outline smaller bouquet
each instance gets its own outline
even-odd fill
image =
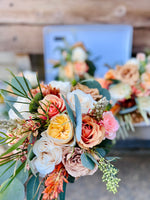
[[[99,169],[103,174],[102,180],[105,182],[108,190],[116,193],[120,179],[117,176],[118,171],[111,162],[117,158],[111,157],[107,157],[106,155],[110,149],[111,141],[116,138],[116,133],[119,127],[118,123],[110,110],[110,97],[109,92],[101,87],[99,83],[93,80],[83,81],[74,86],[67,82],[53,81],[46,85],[38,83],[38,88],[32,89],[28,80],[24,77],[16,77],[12,72],[13,78],[11,83],[5,82],[12,87],[12,91],[3,90],[0,92],[4,95],[7,93],[12,93],[19,97],[14,105],[7,101],[11,107],[9,114],[11,119],[8,121],[0,121],[0,127],[6,130],[6,132],[1,132],[0,140],[1,144],[7,144],[10,146],[0,157],[0,200],[6,200],[10,199],[17,200],[24,200],[25,194],[24,183],[26,186],[26,196],[27,200],[36,200],[40,199],[47,200],[51,200],[59,198],[61,200],[65,200],[65,190],[67,182],[74,182],[75,179],[86,175],[93,175]]]
[[[150,58],[145,56],[146,55],[142,53],[138,53],[136,57],[129,60],[125,65],[121,66],[117,66],[116,69],[110,69],[105,75],[104,79],[100,79],[98,80],[105,88],[109,89],[110,94],[113,101],[113,106],[111,110],[116,116],[119,119],[120,123],[120,131],[125,133],[124,136],[127,136],[127,131],[130,130],[134,131],[134,125],[138,125],[142,123],[141,122],[145,121],[147,125],[149,125],[150,107]]]
[[[54,64],[54,68],[59,67],[58,80],[67,81],[74,81],[74,80],[78,81],[86,79],[88,79],[94,76],[95,69],[96,69],[93,62],[87,57],[89,57],[89,53],[86,49],[83,43],[79,42],[77,44],[76,42],[73,46],[69,46],[66,42],[66,46],[63,48],[58,48],[58,51],[59,49],[61,53],[60,60],[58,61],[51,61],[52,64]]]

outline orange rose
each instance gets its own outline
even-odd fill
[[[74,69],[76,74],[80,76],[81,76],[86,72],[87,72],[89,68],[87,64],[84,62],[75,62],[74,65]]]
[[[104,78],[97,78],[96,81],[99,82],[102,88],[108,89],[108,87],[111,83],[111,81],[103,79]]]
[[[40,101],[41,108],[40,106],[38,109],[38,113],[42,114],[41,115],[41,118],[46,119],[48,118],[46,116],[47,113],[50,118],[60,113],[61,111],[62,113],[65,109],[65,104],[63,99],[62,98],[55,95],[48,94],[50,95],[45,96],[43,100]],[[44,111],[46,111],[46,114],[45,113]]]
[[[78,144],[80,147],[85,149],[92,148],[92,147],[101,143],[105,135],[105,130],[104,126],[100,125],[97,124],[96,120],[95,120],[87,115],[83,115],[82,122],[82,131],[80,143],[79,141]]]
[[[105,79],[115,79],[116,78],[115,75],[115,70],[111,69],[105,74]]]

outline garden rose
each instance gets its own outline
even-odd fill
[[[103,115],[103,121],[102,121],[104,125],[105,129],[105,137],[108,139],[113,140],[116,136],[116,132],[118,131],[119,127],[118,121],[115,119],[111,111],[106,111],[108,112],[104,112]]]
[[[56,115],[65,110],[65,105],[64,100],[60,97],[62,96],[58,97],[59,96],[48,94],[50,95],[45,96],[43,100],[40,101],[41,108],[40,106],[38,109],[38,113],[42,114],[39,116],[44,119],[46,119],[47,118],[44,111],[46,111],[48,115],[50,118]],[[43,116],[44,115],[46,116]]]
[[[78,46],[78,47],[73,48],[72,53],[72,60],[75,61],[84,62],[87,58],[87,53],[86,52],[82,47]]]
[[[150,63],[148,63],[145,68],[146,68],[146,72],[149,73],[150,73]]]
[[[93,105],[95,102],[91,95],[89,94],[87,94],[82,91],[78,89],[76,90],[75,90],[67,94],[67,99],[73,111],[75,111],[75,102],[74,95],[76,94],[78,96],[81,106],[81,112],[84,113],[88,113],[89,110],[93,108]]]
[[[139,79],[139,75],[138,66],[136,65],[127,64],[123,66],[117,66],[116,71],[116,79],[120,80],[124,83],[129,83],[127,84],[132,85],[136,84],[136,83]]]
[[[71,91],[71,86],[70,82],[56,81],[51,81],[50,84],[53,88],[59,89],[61,94],[65,96],[67,95],[67,93]]]
[[[45,177],[45,175],[50,173],[54,170],[55,166],[56,165],[60,163],[62,159],[62,149],[59,147],[54,145],[54,144],[44,133],[41,139],[40,139],[36,141],[33,147],[33,152],[36,156],[33,161],[33,165],[34,165],[38,172],[40,172],[40,176]]]
[[[88,71],[89,67],[88,66],[85,62],[75,62],[74,64],[74,68],[75,74],[77,74],[79,76],[85,75],[83,74]]]
[[[29,103],[28,99],[22,97],[18,97],[16,102],[15,102],[13,106],[18,110],[23,117],[25,119],[29,119],[29,118],[31,115],[31,113],[29,113]],[[11,119],[15,119],[19,118],[15,112],[11,109],[10,108],[8,115],[9,113],[9,118]],[[16,103],[18,102],[25,102],[23,103]]]
[[[94,100],[97,100],[98,98],[98,100],[102,98],[102,95],[99,94],[99,90],[96,88],[90,88],[85,85],[83,85],[79,83],[77,83],[73,88],[72,86],[72,91],[79,89],[80,90],[87,94],[90,94]]]
[[[68,142],[71,142],[73,139],[74,134],[73,127],[73,126],[68,116],[69,115],[63,114],[55,116],[51,119],[50,124],[47,131],[48,136],[51,138],[56,145],[67,145],[72,144]]]
[[[104,126],[100,125],[97,124],[96,120],[95,120],[87,115],[83,115],[82,122],[82,128],[81,139],[78,143],[78,144],[80,147],[85,149],[92,148],[92,147],[97,145],[101,143],[104,138],[105,134],[105,130]]]
[[[150,89],[150,73],[145,72],[145,74],[144,72],[141,76],[141,79],[142,83],[146,89]]]
[[[113,100],[118,101],[116,100],[121,100],[130,98],[132,91],[131,87],[129,87],[131,86],[125,83],[119,83],[115,85],[112,85],[109,89],[109,91]]]
[[[76,147],[75,148],[67,147],[68,148],[64,148],[63,151],[62,161],[65,167],[65,168],[70,175],[74,177],[78,177],[88,175],[92,175],[97,171],[98,167],[96,164],[93,170],[91,170],[83,166],[81,162],[81,155],[83,152],[80,148]]]
[[[106,79],[101,78],[97,78],[96,81],[99,82],[102,88],[108,89],[108,87],[111,83],[112,82]]]
[[[139,97],[137,98],[138,104],[139,109],[147,112],[150,113],[150,96],[145,96],[147,97]]]
[[[145,61],[146,59],[146,55],[143,53],[139,53],[136,55],[136,59],[139,61]]]

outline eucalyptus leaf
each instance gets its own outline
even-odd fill
[[[76,119],[76,137],[79,142],[81,140],[82,126],[82,118],[81,107],[80,102],[77,95],[76,94],[74,95],[75,101],[75,105]]]
[[[102,148],[95,148],[96,153],[101,156],[104,157],[105,157],[106,153],[106,151]]]
[[[75,120],[73,112],[66,100],[64,96],[62,96],[65,102],[66,108],[71,121],[75,127]]]
[[[65,200],[66,187],[67,183],[65,182],[63,182],[63,193],[62,191],[59,195],[59,200]]]
[[[68,180],[70,183],[74,183],[75,181],[75,177],[74,177],[70,175],[68,176]]]
[[[19,118],[24,119],[22,115],[20,113],[12,104],[7,101],[6,103],[14,112]]]
[[[127,114],[132,112],[136,110],[137,110],[137,105],[133,106],[129,108],[126,108],[120,111],[119,114],[123,114],[121,115],[126,114]]]
[[[2,192],[0,192],[0,200],[10,200],[8,199],[17,200],[24,200],[25,196],[25,192],[23,184],[16,178],[10,183],[10,184],[7,188],[7,189]],[[2,186],[0,187],[3,187],[3,183]]]
[[[90,159],[92,158],[90,158],[85,154],[87,153],[83,153],[82,155],[81,153],[81,161],[83,166],[91,170],[93,170],[95,166],[95,163]]]
[[[37,192],[37,190],[39,186],[39,176],[32,176],[29,180],[27,184],[27,200],[38,200],[39,190]]]
[[[91,79],[89,80],[87,80],[81,81],[81,84],[88,86],[90,88],[95,88],[99,90],[100,95],[103,95],[104,98],[105,96],[107,100],[110,100],[111,98],[109,91],[106,89],[101,87],[101,85],[99,84],[100,83],[95,80]]]
[[[109,162],[113,161],[117,161],[116,160],[121,158],[118,157],[106,157],[106,161],[107,159]]]

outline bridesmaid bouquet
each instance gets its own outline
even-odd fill
[[[120,179],[117,176],[118,171],[111,162],[118,157],[108,157],[107,154],[111,147],[112,142],[115,138],[119,125],[110,110],[111,106],[110,101],[110,95],[108,91],[100,86],[98,82],[94,80],[85,80],[73,86],[68,82],[52,81],[48,85],[40,84],[37,77],[38,84],[38,88],[32,89],[29,81],[24,76],[18,77],[11,73],[13,77],[11,82],[4,82],[10,86],[12,90],[1,90],[1,94],[4,96],[8,93],[16,95],[17,101],[13,104],[6,99],[6,101],[11,108],[9,112],[10,120],[6,121],[0,121],[0,128],[6,131],[1,132],[0,141],[1,144],[8,144],[9,148],[0,156],[0,200],[6,200],[10,199],[17,200],[24,200],[25,196],[27,200],[36,200],[40,199],[47,200],[57,199],[64,200],[66,186],[68,182],[72,183],[79,177],[87,175],[92,175],[99,169],[103,174],[102,181],[106,182],[107,190],[116,193]]]
[[[143,124],[148,125],[150,124],[150,57],[146,57],[146,55],[142,53],[138,53],[136,57],[129,60],[125,65],[121,66],[116,66],[116,69],[110,69],[105,75],[104,79],[100,79],[98,80],[104,87],[108,89],[111,95],[113,102],[113,106],[111,110],[115,116],[119,119],[120,125],[120,131],[126,135],[128,130],[134,131],[134,125],[138,126]]]
[[[71,46],[66,42],[65,43],[65,47],[63,48],[58,48],[58,51],[60,51],[60,59],[57,61],[51,61],[51,64],[52,62],[54,68],[59,68],[59,71],[57,79],[64,81],[69,81],[71,82],[75,80],[77,81],[87,79],[93,78],[96,68],[94,64],[89,58],[89,53],[82,42],[78,42]]]

